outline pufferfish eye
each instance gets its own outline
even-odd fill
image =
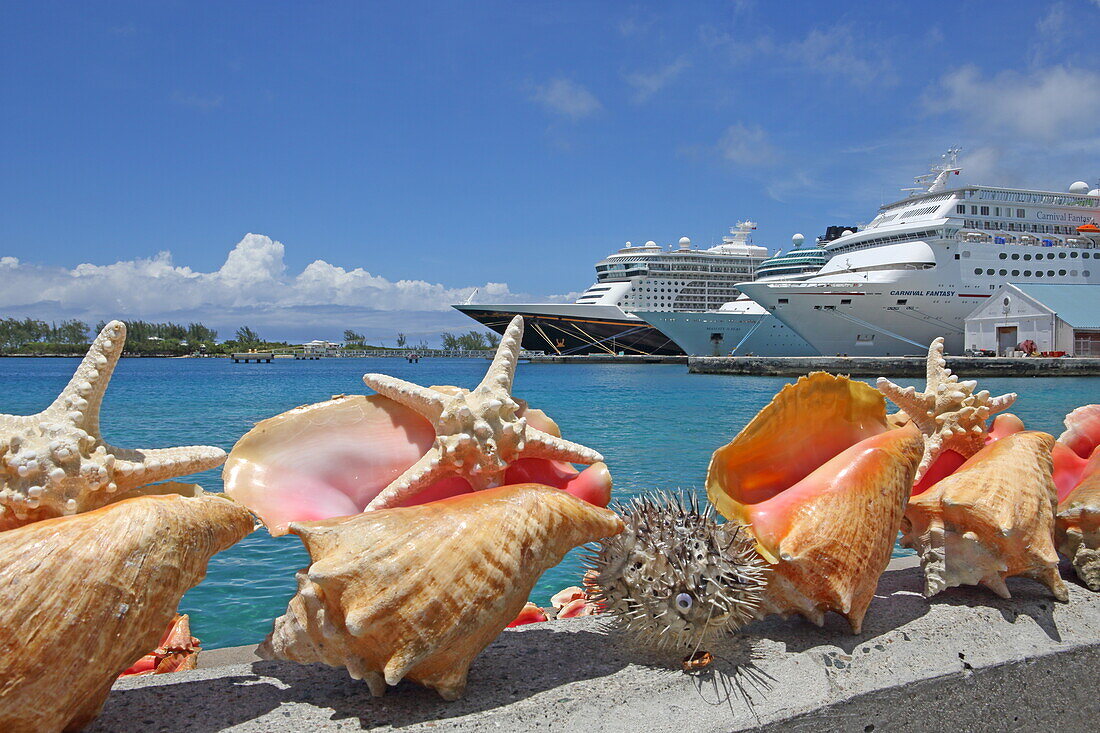
[[[682,593],[676,596],[675,601],[676,608],[682,612],[687,612],[692,608],[693,600],[689,594],[685,593]]]

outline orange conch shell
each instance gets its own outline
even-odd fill
[[[951,586],[983,584],[1002,597],[1011,597],[1004,579],[1013,576],[1030,577],[1048,586],[1057,600],[1068,600],[1067,590],[1057,571],[1058,558],[1053,543],[1055,489],[1052,477],[1051,449],[1055,439],[1044,433],[1028,431],[1011,434],[986,446],[961,466],[959,470],[910,500],[903,525],[902,544],[918,551],[926,579],[925,596],[931,596]]]
[[[372,511],[349,517],[315,522],[291,523],[290,531],[300,536],[311,556],[312,566],[298,573],[298,592],[258,652],[263,657],[345,667],[353,677],[365,680],[375,696],[406,677],[437,690],[448,701],[463,695],[469,663],[520,613],[537,578],[577,545],[616,534],[624,528],[621,519],[611,511],[594,506],[563,491],[534,483],[483,490],[422,505]]]
[[[858,634],[879,577],[888,564],[924,444],[916,427],[886,430],[884,397],[864,383],[817,372],[787,386],[727,445],[714,453],[707,476],[708,497],[726,518],[748,525],[762,554],[772,565],[772,575],[761,608],[766,613],[799,613],[821,626],[826,610],[843,614]]]
[[[1082,481],[1059,503],[1055,526],[1055,537],[1059,552],[1071,560],[1079,578],[1093,591],[1100,591],[1100,446],[1094,451],[1082,474]]]
[[[182,493],[129,498],[86,513],[42,521],[0,533],[0,673],[0,730],[9,733],[80,729],[97,715],[117,675],[159,643],[185,591],[203,579],[209,559],[253,531],[253,518],[243,507],[218,495],[202,493],[196,486],[158,485],[157,491],[174,489]]]

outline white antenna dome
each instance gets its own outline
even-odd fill
[[[1076,181],[1069,186],[1069,193],[1078,195],[1085,194],[1089,191],[1089,185],[1083,181]]]
[[[846,229],[842,232],[842,236],[848,236],[853,234],[854,232],[850,229]]]
[[[1097,188],[1090,190],[1087,195],[1092,196],[1100,196],[1100,188]]]
[[[626,241],[625,244],[625,248],[631,248],[632,246],[632,242],[630,241]]]
[[[797,233],[792,236],[792,245],[796,248],[800,247],[804,243],[805,239],[804,235],[800,233]]]
[[[679,245],[680,249],[689,249],[691,244],[690,238],[684,236],[679,239]]]
[[[656,247],[658,246],[655,241],[651,240],[647,241],[645,246],[648,247]]]

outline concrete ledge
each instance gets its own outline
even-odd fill
[[[1046,588],[1029,580],[1009,580],[1014,599],[1003,600],[981,589],[952,589],[928,601],[920,595],[922,576],[910,557],[895,562],[884,575],[860,636],[852,636],[841,618],[831,615],[822,630],[797,619],[770,618],[752,625],[744,635],[707,646],[716,658],[710,671],[692,676],[679,671],[680,653],[660,654],[634,647],[606,629],[604,620],[592,617],[532,625],[503,633],[473,664],[466,698],[451,704],[413,683],[403,683],[379,699],[340,669],[276,662],[245,662],[156,677],[131,678],[118,682],[92,731],[161,731],[444,730],[663,731],[684,732],[761,730],[1094,730],[1100,707],[1095,678],[1100,665],[1100,597],[1071,582],[1069,604],[1055,603]],[[248,649],[223,651],[225,661]],[[219,652],[207,652],[206,664],[216,660]]]
[[[529,357],[530,363],[581,364],[687,364],[689,357],[685,355],[626,355],[596,354],[592,355],[561,356],[557,355],[534,355]]]
[[[687,362],[689,373],[780,376],[801,376],[813,371],[825,371],[853,376],[925,377],[926,357],[754,357],[739,357],[689,357]],[[947,365],[953,372],[971,377],[986,376],[1020,377],[1033,376],[1051,377],[1066,376],[1100,376],[1100,358],[1027,358],[957,357],[947,356]]]

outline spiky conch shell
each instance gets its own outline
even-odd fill
[[[821,626],[828,610],[846,617],[854,633],[859,633],[879,578],[888,565],[923,447],[921,435],[914,426],[887,430],[884,398],[867,384],[817,371],[782,389],[729,444],[713,453],[706,480],[708,497],[727,519],[745,524],[756,539],[759,551],[769,561],[772,574],[761,605],[761,613],[798,614]]]
[[[918,551],[926,579],[925,596],[931,596],[951,586],[983,584],[1003,598],[1011,597],[1004,579],[1014,576],[1029,577],[1048,586],[1057,600],[1064,601],[1069,597],[1057,570],[1058,560],[1053,541],[1056,492],[1052,476],[1053,436],[1033,431],[1014,433],[987,445],[954,472],[924,492],[910,498],[903,524],[902,544]]]
[[[1055,540],[1060,553],[1070,559],[1077,575],[1091,591],[1100,591],[1100,447],[1096,447],[1085,467],[1079,484],[1059,503],[1055,523]]]
[[[526,484],[494,488],[415,506],[371,511],[350,517],[313,522],[291,522],[290,531],[301,538],[311,557],[311,567],[298,573],[298,591],[258,651],[261,657],[345,667],[353,678],[365,680],[376,696],[405,677],[435,689],[448,701],[463,695],[469,664],[521,611],[539,575],[559,562],[572,547],[620,532],[624,526],[617,515],[548,486]]]
[[[754,619],[766,581],[765,563],[754,548],[754,541],[739,523],[718,523],[709,503],[701,511],[694,494],[686,496],[663,492],[637,496],[615,507],[624,520],[625,531],[594,546],[585,561],[591,574],[586,582],[588,599],[603,613],[608,614],[618,627],[650,646],[696,647],[710,638],[729,634]],[[691,599],[686,607],[676,604],[682,593]]]
[[[180,493],[129,498],[83,514],[41,521],[0,534],[0,672],[0,729],[6,732],[79,730],[97,715],[118,675],[159,643],[185,591],[202,581],[209,558],[237,542],[253,530],[253,518],[243,507],[219,495],[207,494],[196,486],[173,484],[157,486],[158,491],[174,490]]]

